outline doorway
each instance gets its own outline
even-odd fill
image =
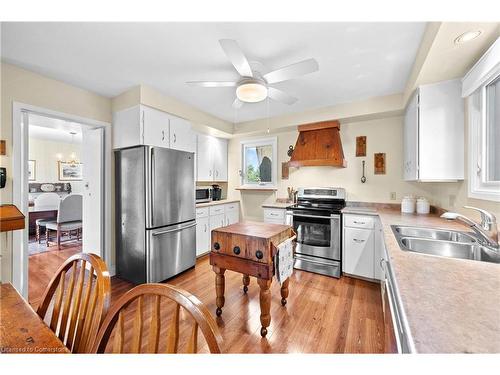
[[[50,278],[65,259],[78,252],[92,252],[103,258],[111,270],[110,244],[111,238],[105,224],[111,222],[110,209],[110,153],[111,145],[109,124],[21,104],[14,103],[13,111],[14,149],[13,188],[14,202],[29,219],[28,227],[13,236],[13,284],[30,302],[39,297]],[[70,222],[82,224],[65,226],[65,230],[57,231],[57,224],[69,214]],[[36,223],[39,215],[45,216],[38,227]],[[51,196],[52,200],[44,198]]]

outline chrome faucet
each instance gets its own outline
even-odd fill
[[[441,219],[442,218],[449,220],[457,220],[462,222],[469,226],[481,239],[487,245],[496,249],[499,249],[499,242],[497,225],[496,218],[493,214],[485,210],[479,208],[468,206],[464,206],[464,208],[471,209],[475,210],[481,213],[481,224],[479,225],[474,221],[463,215],[456,213],[451,212],[447,212],[441,215]]]

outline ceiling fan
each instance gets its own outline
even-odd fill
[[[270,86],[272,84],[296,78],[319,70],[318,62],[313,58],[304,60],[294,64],[286,66],[262,75],[259,71],[252,69],[244,54],[235,40],[227,39],[221,39],[219,42],[226,55],[241,77],[239,81],[191,81],[186,83],[190,85],[212,88],[223,87],[236,87],[236,98],[232,105],[235,108],[239,108],[245,103],[253,103],[262,101],[268,97],[276,101],[290,105],[296,102],[296,98],[280,90]]]

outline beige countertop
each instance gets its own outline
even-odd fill
[[[273,203],[265,203],[260,206],[263,208],[273,208],[284,209],[289,206],[293,204],[293,203],[272,202]]]
[[[230,203],[239,202],[239,199],[225,199],[223,200],[213,201],[202,203],[200,203],[196,204],[196,208],[199,208],[212,206],[217,205]]]
[[[385,244],[410,331],[414,346],[417,352],[426,353],[500,353],[500,264],[431,256],[401,250],[390,226],[396,224],[418,226],[427,226],[468,231],[464,225],[442,219],[435,215],[402,214],[398,211],[389,209],[377,209],[384,230]]]

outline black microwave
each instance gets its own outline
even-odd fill
[[[211,187],[197,187],[196,190],[196,203],[210,202],[211,200]]]

